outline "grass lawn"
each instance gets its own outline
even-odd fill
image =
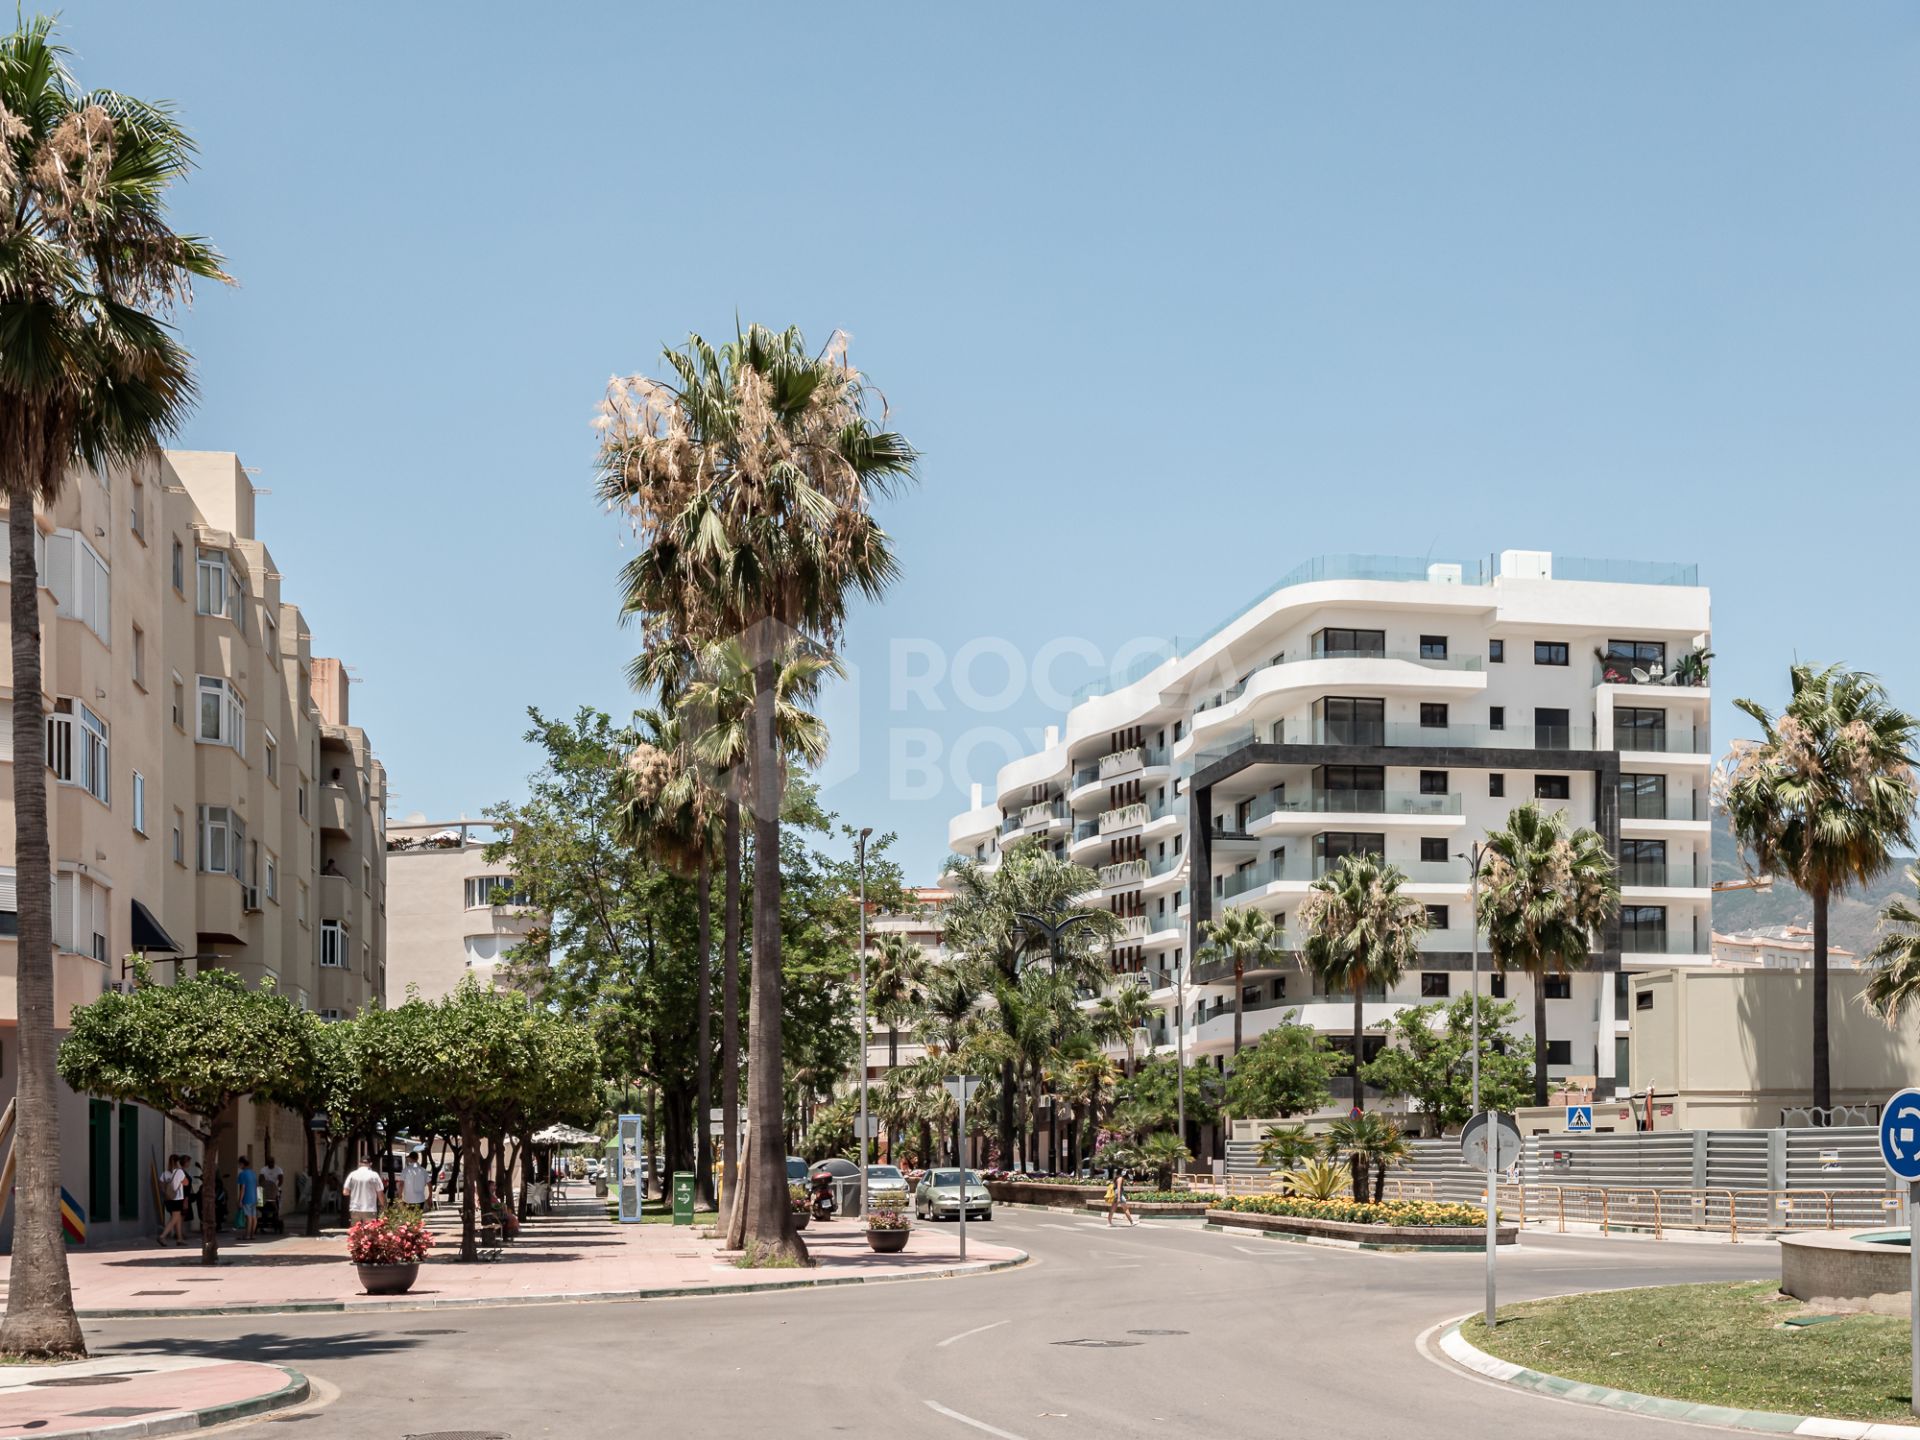
[[[1857,1313],[1798,1328],[1782,1322],[1812,1313],[1768,1281],[1667,1287],[1566,1297],[1503,1307],[1497,1332],[1491,1338],[1478,1315],[1462,1325],[1462,1336],[1485,1352],[1541,1372],[1630,1391],[1723,1406],[1870,1421],[1909,1421],[1909,1327],[1904,1319]]]

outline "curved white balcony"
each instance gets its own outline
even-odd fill
[[[971,856],[976,848],[999,831],[1001,824],[1001,814],[996,806],[987,805],[963,813],[952,818],[949,823],[948,847],[958,855]]]
[[[1415,655],[1296,657],[1263,668],[1194,715],[1190,731],[1204,740],[1237,724],[1251,724],[1257,729],[1282,709],[1327,692],[1371,694],[1378,690],[1411,695],[1428,695],[1443,699],[1459,699],[1479,694],[1486,689],[1487,676],[1477,657],[1463,657],[1450,661],[1421,660]]]

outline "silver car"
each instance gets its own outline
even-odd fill
[[[958,1219],[961,1212],[964,1175],[965,1212],[968,1219],[992,1220],[992,1202],[990,1193],[976,1172],[953,1169],[934,1169],[924,1176],[915,1195],[915,1212],[918,1217],[932,1220]]]
[[[903,1202],[908,1198],[908,1188],[905,1177],[898,1167],[888,1164],[872,1164],[867,1169],[867,1190],[870,1204],[875,1197],[895,1195]]]

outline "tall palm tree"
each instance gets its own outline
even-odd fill
[[[784,1169],[780,842],[784,768],[775,723],[778,660],[797,637],[826,652],[838,641],[855,595],[878,600],[898,573],[889,538],[871,515],[872,504],[912,474],[916,457],[910,445],[875,416],[866,381],[849,363],[839,334],[823,352],[809,352],[799,331],[751,326],[718,351],[697,335],[664,355],[673,381],[636,376],[612,382],[599,420],[601,492],[631,518],[640,548],[622,574],[628,612],[669,615],[680,633],[739,639],[754,674],[749,779],[755,837],[749,1087],[748,1172],[741,1183],[744,1240],[760,1254],[804,1260],[807,1252],[792,1224]]]
[[[925,1002],[925,987],[931,965],[924,948],[901,933],[887,933],[880,938],[869,963],[869,1005],[873,1014],[888,1026],[888,1073],[899,1066],[899,1028],[915,1020]],[[890,1158],[897,1132],[892,1124],[887,1125],[888,1153]]]
[[[1886,871],[1896,850],[1911,850],[1914,840],[1916,718],[1892,706],[1877,678],[1834,665],[1823,669],[1797,663],[1790,670],[1791,697],[1778,717],[1754,700],[1734,702],[1761,726],[1762,740],[1734,744],[1718,796],[1736,836],[1761,872],[1789,881],[1810,898],[1813,912],[1813,1106],[1822,1113],[1831,1107],[1828,963],[1828,916],[1830,900]]]
[[[1353,1109],[1364,1110],[1364,1088],[1359,1073],[1364,1060],[1364,993],[1370,988],[1385,990],[1398,982],[1405,969],[1417,961],[1419,939],[1428,928],[1424,906],[1401,895],[1404,872],[1370,854],[1343,856],[1336,868],[1314,880],[1297,913],[1304,936],[1301,959],[1331,992],[1349,988],[1353,996]]]
[[[163,320],[196,279],[226,280],[220,256],[204,239],[173,233],[167,221],[166,192],[191,168],[194,146],[166,107],[108,91],[83,91],[69,72],[50,19],[36,17],[0,40],[0,442],[0,483],[8,502],[13,739],[12,768],[16,829],[18,1041],[15,1222],[10,1293],[0,1333],[0,1351],[37,1358],[85,1354],[81,1330],[75,1318],[59,1211],[60,1174],[52,940],[52,893],[34,507],[56,503],[71,467],[105,468],[143,461],[175,430],[194,400],[190,356]]]
[[[1099,990],[1111,974],[1106,944],[1121,931],[1120,919],[1109,911],[1081,903],[1078,897],[1098,889],[1098,879],[1091,871],[1058,858],[1033,845],[1019,845],[1003,854],[1000,864],[992,868],[962,858],[949,873],[952,898],[946,910],[945,940],[950,951],[975,974],[979,987],[998,998],[1013,991],[1023,970],[1038,960],[1050,963],[1090,990]],[[1012,1156],[1016,1094],[1014,1016],[1002,1006],[997,1017],[1009,1043],[1002,1048],[999,1091],[998,1136],[1003,1162]],[[1054,934],[1022,917],[1037,919]]]
[[[1113,1101],[1117,1077],[1114,1061],[1103,1052],[1095,1051],[1069,1061],[1064,1067],[1058,1088],[1068,1099],[1073,1109],[1071,1166],[1074,1174],[1079,1173],[1086,1158],[1088,1133],[1097,1131],[1103,1108]]]
[[[1896,1025],[1920,995],[1920,904],[1905,895],[1893,895],[1881,912],[1881,932],[1868,957],[1869,979],[1863,998],[1869,1009],[1884,1018],[1890,1027]],[[1920,863],[1908,867],[1908,882],[1920,892]]]
[[[1124,1074],[1130,1078],[1134,1069],[1135,1032],[1146,1027],[1146,1022],[1155,1015],[1157,1008],[1151,1001],[1146,985],[1123,978],[1097,1003],[1098,1024],[1103,1040],[1120,1043],[1125,1051]]]
[[[1201,953],[1230,958],[1233,964],[1235,1001],[1232,1054],[1237,1056],[1241,1049],[1244,1006],[1244,975],[1249,962],[1260,963],[1278,954],[1283,944],[1283,929],[1269,913],[1250,906],[1235,906],[1227,909],[1207,925],[1207,944]]]
[[[1504,827],[1487,835],[1480,890],[1480,922],[1487,928],[1492,962],[1504,974],[1518,969],[1530,977],[1534,1002],[1534,1104],[1547,1104],[1546,981],[1549,975],[1569,973],[1590,963],[1592,938],[1616,912],[1620,898],[1616,867],[1599,833],[1585,826],[1569,834],[1565,813],[1528,802],[1511,811]]]

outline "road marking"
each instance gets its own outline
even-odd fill
[[[1282,1255],[1295,1254],[1299,1253],[1296,1247],[1286,1246],[1269,1246],[1264,1249],[1255,1249],[1236,1245],[1231,1248],[1245,1255],[1261,1258],[1276,1258]]]
[[[1003,1320],[982,1325],[959,1333],[937,1342],[936,1348],[943,1348],[968,1337],[1008,1324],[1011,1320]]]
[[[1002,1440],[1024,1440],[1020,1436],[982,1421],[964,1415],[928,1398],[922,1403],[935,1412],[985,1433],[998,1437]]]

